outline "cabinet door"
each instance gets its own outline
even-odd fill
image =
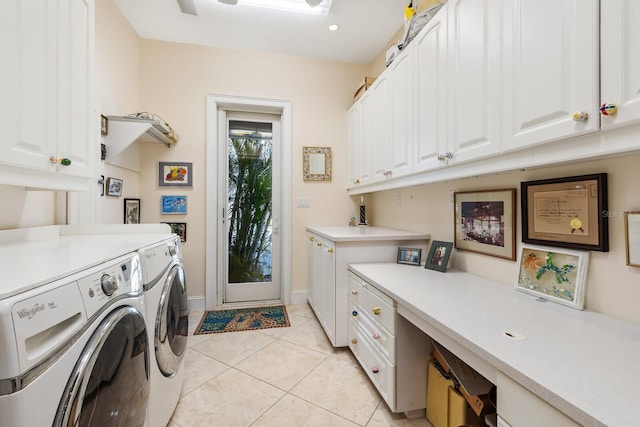
[[[56,1],[37,2],[27,1],[2,1],[0,5],[0,53],[3,62],[0,71],[0,162],[7,164],[38,170],[55,170],[55,166],[48,159],[55,154],[57,114],[56,93],[57,79],[56,81],[58,12]]]
[[[452,0],[448,1],[448,46],[447,50],[449,86],[448,93],[448,146],[453,155],[449,163],[453,163],[481,158],[499,152],[501,139],[502,89],[501,69],[502,65],[502,0],[477,0],[473,1]]]
[[[440,167],[446,164],[437,158],[447,150],[446,115],[446,54],[447,42],[446,25],[447,7],[443,7],[418,35],[412,42],[416,61],[416,72],[415,81],[417,97],[415,116],[417,123],[417,130],[414,163],[414,171],[423,171]]]
[[[94,0],[60,0],[59,5],[60,11],[58,39],[57,106],[57,144],[56,155],[71,159],[71,165],[67,167],[59,167],[59,172],[75,176],[90,177],[94,175],[94,164],[97,151],[98,138],[95,132],[95,117],[92,104],[93,66]]]
[[[360,161],[361,157],[360,153],[362,148],[361,139],[361,102],[357,102],[348,110],[349,150],[349,160],[348,183],[347,188],[352,188],[358,186],[360,183]]]
[[[602,116],[602,128],[605,129],[625,124],[637,123],[640,119],[640,25],[640,3],[636,0],[607,0],[601,2],[601,103],[617,103],[617,114]]]
[[[324,239],[317,243],[315,256],[317,260],[316,269],[317,290],[315,297],[316,304],[320,313],[319,320],[332,344],[335,344],[336,317],[335,312],[336,299],[335,272],[335,246],[329,241]]]
[[[389,113],[391,118],[389,169],[391,173],[388,178],[396,177],[408,174],[412,171],[413,163],[413,148],[415,137],[415,125],[417,121],[415,116],[414,75],[413,57],[410,49],[397,57],[389,67],[390,79],[390,109]]]
[[[599,17],[598,0],[510,0],[504,2],[504,118],[503,149],[512,150],[592,132],[599,130],[599,67],[598,44]],[[579,111],[588,112],[588,121],[577,121],[573,119],[573,114]]]
[[[371,88],[361,97],[360,109],[361,123],[360,133],[361,137],[360,142],[360,150],[358,154],[359,158],[359,176],[360,184],[364,184],[369,183],[372,179],[372,171],[373,167],[372,162],[372,142],[373,132],[372,125],[375,115],[375,106],[371,96],[372,93]]]
[[[390,132],[391,124],[390,103],[389,72],[385,71],[382,75],[378,77],[372,86],[369,98],[370,109],[369,110],[370,114],[367,119],[367,134],[366,138],[371,141],[373,174],[372,181],[379,181],[386,178],[390,169]]]

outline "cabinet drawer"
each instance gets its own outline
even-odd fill
[[[352,321],[358,325],[362,331],[364,333],[368,336],[375,347],[393,364],[395,364],[395,336],[382,327],[367,314],[364,311],[353,299],[350,299],[349,304],[349,309]],[[353,314],[357,312],[357,316]]]
[[[395,412],[395,366],[390,363],[375,347],[359,326],[351,319],[349,322],[349,347],[359,362],[362,367],[390,408]]]
[[[354,275],[350,274],[349,281],[349,291],[350,295],[372,319],[378,322],[392,334],[395,334],[395,306],[392,299],[358,277]]]

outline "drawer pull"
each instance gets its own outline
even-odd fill
[[[356,290],[352,290],[351,293],[353,295],[357,295],[358,293],[358,291]]]
[[[379,315],[381,311],[381,308],[379,307],[374,307],[373,306],[372,311],[374,315]]]
[[[358,341],[356,338],[352,338],[351,343],[355,345],[356,343],[357,345]]]
[[[379,371],[379,370],[378,366],[373,366],[372,368],[372,372],[377,374]]]
[[[320,242],[318,242],[316,243],[318,247],[322,246],[322,243]]]
[[[333,248],[329,248],[327,249],[328,253],[333,253]]]
[[[377,340],[381,337],[380,336],[377,332],[373,332],[372,334],[372,338],[375,340]]]
[[[354,317],[358,315],[358,312],[355,310],[352,311],[352,316],[354,316]]]
[[[309,239],[308,237],[309,241],[313,242],[314,241],[314,237],[309,237]]]

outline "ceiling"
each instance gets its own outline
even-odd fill
[[[409,0],[334,0],[327,16],[303,14],[262,9],[242,5],[242,0],[235,6],[221,3],[215,0],[194,0],[198,16],[181,13],[177,0],[113,0],[141,38],[273,53],[285,54],[345,62],[367,64],[371,63],[403,25],[403,9]],[[329,24],[338,24],[339,30],[332,32],[328,30]]]

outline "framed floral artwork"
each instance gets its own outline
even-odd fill
[[[191,188],[192,186],[193,166],[191,162],[159,162],[158,169],[158,185],[161,187],[184,187]]]

